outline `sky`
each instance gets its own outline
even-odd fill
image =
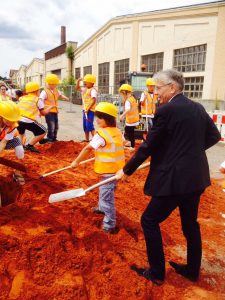
[[[204,3],[217,2],[208,0],[126,0],[85,0],[83,1],[73,0],[0,0],[0,76],[9,76],[9,69],[18,69],[22,65],[28,65],[34,57],[44,58],[44,53],[60,45],[60,37],[61,25],[66,26],[66,40],[71,41],[78,42],[78,47],[87,39],[111,19],[117,16],[157,10],[175,7]]]

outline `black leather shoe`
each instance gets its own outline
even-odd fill
[[[151,281],[155,284],[159,286],[163,284],[164,283],[164,279],[160,279],[156,277],[152,273],[150,268],[140,268],[135,265],[132,265],[130,266],[131,270],[135,271],[138,275],[143,277],[146,278],[146,279]]]
[[[100,214],[105,215],[105,213],[98,208],[97,207],[93,207],[92,210],[92,212],[96,214]]]
[[[189,270],[188,271],[188,266],[184,264],[179,264],[172,261],[169,261],[169,264],[173,267],[176,272],[177,273],[191,281],[194,282],[198,281],[199,276],[197,275],[191,274]]]

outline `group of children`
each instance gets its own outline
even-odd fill
[[[97,98],[97,91],[94,85],[96,81],[96,77],[91,74],[86,74],[83,78],[79,78],[76,83],[75,90],[80,91],[82,95],[83,107],[83,128],[85,135],[85,139],[81,142],[89,142],[89,135],[91,132],[92,138],[95,133],[94,124],[94,114]],[[139,124],[139,109],[137,101],[132,94],[132,86],[124,83],[119,87],[119,93],[122,99],[123,105],[123,112],[120,116],[120,121],[125,120],[125,135],[128,141],[126,142],[125,146],[129,147],[130,150],[133,151],[135,146],[135,129]],[[153,78],[148,78],[146,81],[147,90],[143,92],[140,99],[141,111],[142,118],[145,120],[147,132],[150,129],[153,123],[152,121],[156,110],[157,98],[154,94],[154,88],[155,84]],[[83,81],[83,86],[81,86],[81,81]]]
[[[115,105],[107,102],[101,102],[96,105],[97,99],[97,91],[94,86],[96,79],[94,75],[90,74],[85,74],[84,79],[78,78],[75,88],[82,93],[83,103],[83,127],[85,134],[85,142],[88,142],[76,159],[70,164],[74,169],[94,149],[95,155],[94,171],[99,174],[102,180],[112,176],[125,165],[125,161],[124,146],[128,145],[133,150],[135,145],[134,132],[135,127],[139,124],[139,113],[138,104],[132,93],[132,86],[128,84],[122,84],[119,90],[124,106],[124,112],[119,118],[126,121],[125,132],[129,145],[116,125],[117,119],[117,109]],[[27,83],[25,88],[26,94],[20,98],[18,104],[13,103],[10,99],[0,99],[0,116],[2,120],[2,131],[0,145],[0,152],[4,149],[9,149],[14,148],[18,158],[24,159],[24,149],[33,152],[39,152],[39,150],[35,147],[36,143],[51,143],[57,141],[58,121],[58,98],[67,98],[58,91],[57,87],[59,80],[57,76],[53,74],[49,74],[46,78],[47,87],[40,94],[40,87],[38,83],[34,82]],[[116,214],[114,200],[114,193],[116,186],[116,180],[101,186],[99,192],[99,200],[98,207],[93,207],[93,212],[104,215],[103,222],[103,230],[108,233],[116,233]],[[154,112],[152,95],[144,92],[141,100],[143,108],[143,112],[146,118],[151,117]],[[22,144],[23,136],[26,130],[30,131],[34,134],[34,138],[25,146]],[[46,130],[44,126],[37,121],[38,114],[46,117],[46,122],[48,126],[48,134],[45,140]],[[96,118],[96,122],[98,126],[98,131],[94,130],[94,115]],[[89,140],[89,132],[92,136],[92,141]],[[81,80],[85,85],[81,87]]]

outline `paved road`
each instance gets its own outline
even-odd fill
[[[78,141],[84,139],[84,136],[82,126],[82,106],[69,103],[64,101],[60,101],[59,108],[60,108],[59,117],[59,129],[58,140],[76,140]],[[219,143],[208,150],[207,151],[207,156],[209,161],[209,165],[211,170],[215,170],[217,171],[221,162],[225,160],[225,143]],[[212,173],[212,177],[220,177],[221,175],[217,173]],[[44,118],[42,118],[42,123],[45,124]]]

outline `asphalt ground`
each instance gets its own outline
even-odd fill
[[[64,101],[59,101],[59,123],[58,140],[66,141],[73,140],[80,141],[84,139],[84,135],[82,121],[82,106],[74,104]],[[218,173],[219,166],[225,159],[225,143],[220,142],[206,151],[207,155],[210,169],[211,173],[211,177],[218,178],[222,178],[220,177],[224,175]],[[39,121],[45,126],[45,119],[43,116]]]

